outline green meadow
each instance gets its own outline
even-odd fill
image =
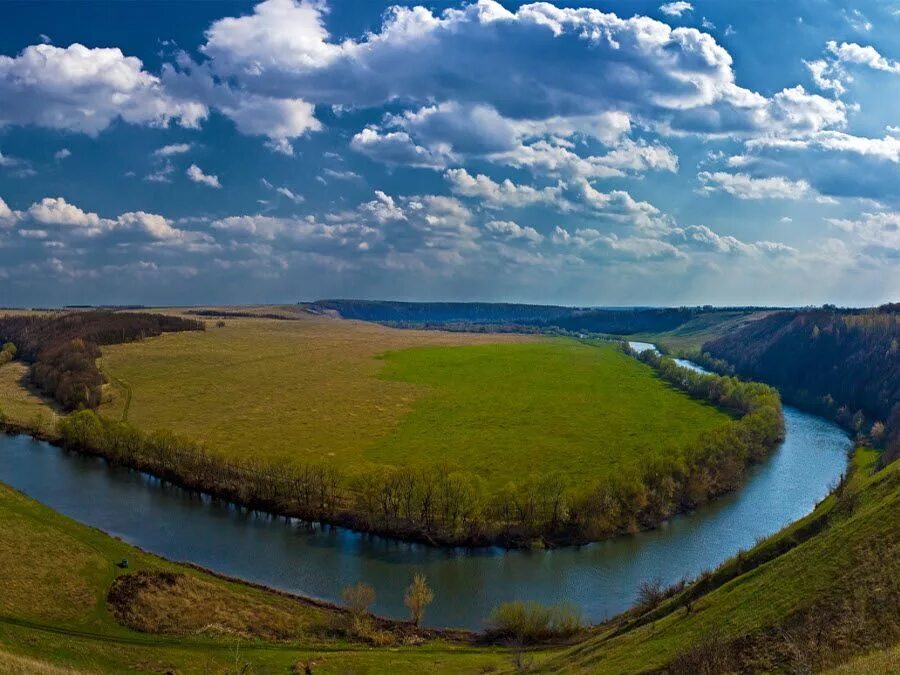
[[[730,418],[713,407],[694,400],[660,380],[649,367],[623,355],[613,343],[584,344],[576,340],[395,330],[375,325],[313,317],[295,321],[229,320],[223,328],[210,327],[205,333],[171,334],[137,343],[104,347],[101,365],[110,382],[110,395],[100,412],[147,429],[168,429],[199,441],[226,457],[248,457],[288,464],[325,460],[350,476],[375,466],[419,466],[442,464],[481,475],[489,491],[529,477],[556,471],[573,484],[636,468],[661,455],[682,453],[701,432],[725,423]]]
[[[699,433],[728,421],[728,417],[713,407],[697,402],[662,382],[650,368],[623,354],[615,343],[586,344],[565,338],[525,344],[414,348],[387,354],[379,378],[410,383],[426,389],[427,393],[393,431],[373,444],[364,454],[367,460],[381,464],[409,466],[445,463],[474,472],[491,485],[558,472],[574,483],[637,469],[661,455],[684,452]]]

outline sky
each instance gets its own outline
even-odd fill
[[[269,0],[254,2],[4,2],[0,8],[0,306],[51,306],[67,304],[222,304],[294,302],[322,298],[509,301],[586,305],[871,305],[900,300],[900,1],[838,3],[821,0],[709,2],[433,2],[422,5],[358,0]]]

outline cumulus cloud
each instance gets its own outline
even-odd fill
[[[678,0],[678,1],[666,3],[660,6],[660,11],[668,16],[680,17],[684,13],[693,11],[693,7],[691,3],[684,0]]]
[[[302,100],[293,98],[279,98],[242,94],[234,97],[232,102],[220,105],[222,112],[232,119],[241,133],[267,137],[269,141],[268,145],[273,151],[292,156],[294,151],[290,141],[308,132],[321,130],[321,124],[315,117],[315,110],[313,105]]]
[[[15,223],[18,218],[17,214],[13,212],[4,200],[0,197],[0,226],[6,227]]]
[[[194,100],[176,97],[166,90],[159,78],[145,71],[140,59],[125,56],[119,48],[88,48],[76,43],[64,48],[43,44],[30,46],[14,57],[0,55],[0,99],[5,103],[0,109],[0,126],[32,124],[49,128],[95,135],[107,128],[116,118],[132,124],[166,126],[173,120],[186,127],[195,127],[208,115],[206,106]]]
[[[762,199],[802,199],[810,196],[813,192],[808,182],[804,180],[793,181],[785,177],[777,176],[756,178],[744,173],[714,172],[703,171],[697,175],[702,184],[702,190],[706,192],[725,192],[741,199],[757,200]]]
[[[359,40],[332,41],[323,23],[324,6],[318,3],[268,0],[256,6],[252,15],[219,20],[210,27],[202,50],[209,59],[209,69],[220,77],[236,79],[250,93],[291,96],[317,104],[368,107],[399,100],[458,104],[488,123],[494,114],[514,120],[544,120],[554,117],[590,116],[610,111],[626,113],[680,132],[709,133],[809,132],[845,120],[843,104],[789,89],[771,99],[736,85],[731,56],[712,37],[693,28],[675,28],[654,19],[637,16],[625,19],[590,8],[560,8],[548,3],[527,4],[511,12],[492,0],[484,0],[436,15],[423,7],[392,7],[386,14],[382,27]],[[411,150],[409,139],[398,136],[389,139]],[[377,139],[371,134],[356,141],[361,148]],[[437,124],[437,117],[408,124]],[[441,133],[460,131],[451,127]]]
[[[804,62],[816,86],[823,90],[832,91],[839,96],[846,93],[848,84],[853,80],[851,67],[860,67],[900,75],[900,62],[885,57],[872,46],[854,43],[830,41],[826,43],[825,58]]]
[[[173,243],[211,244],[213,239],[203,233],[177,229],[170,220],[160,215],[141,211],[123,213],[113,218],[106,218],[68,202],[63,197],[47,197],[31,205],[26,211],[12,211],[0,198],[0,224],[20,226],[20,237],[47,239],[51,230],[59,236],[70,236],[95,239],[105,236],[127,233],[138,233],[153,241]]]
[[[537,244],[543,242],[543,236],[532,227],[526,226],[524,227],[512,221],[500,220],[494,220],[486,223],[485,228],[490,232],[504,237],[508,239],[520,239]]]
[[[441,169],[447,166],[454,158],[448,147],[427,148],[415,143],[408,133],[401,131],[396,131],[384,133],[373,127],[368,127],[353,136],[351,142],[351,148],[377,161],[389,164],[405,165],[415,167]]]
[[[539,203],[556,205],[565,209],[566,205],[561,200],[561,187],[557,186],[538,189],[527,185],[517,185],[507,178],[499,183],[494,181],[484,174],[472,175],[465,169],[450,169],[445,174],[445,178],[450,185],[450,189],[457,195],[479,199],[487,208],[521,207]]]
[[[62,148],[54,153],[54,158],[58,161],[64,160],[72,155],[71,151],[66,148]]]
[[[187,176],[191,181],[205,185],[214,188],[219,189],[222,187],[218,178],[216,175],[207,175],[195,164],[191,164],[186,171]]]

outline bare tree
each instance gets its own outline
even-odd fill
[[[412,582],[406,590],[404,597],[404,604],[410,611],[412,621],[414,625],[418,626],[426,608],[433,601],[434,595],[432,590],[428,585],[425,575],[416,573]]]

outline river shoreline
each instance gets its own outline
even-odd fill
[[[271,498],[265,498],[261,489],[247,491],[246,486],[255,484],[247,470],[210,457],[201,457],[204,463],[221,465],[221,472],[203,473],[188,470],[185,465],[137,452],[125,458],[97,444],[68,442],[58,434],[35,430],[22,425],[3,423],[0,427],[19,433],[24,433],[71,451],[102,458],[111,464],[136,470],[194,492],[230,502],[251,510],[279,517],[296,518],[309,523],[343,527],[357,532],[445,549],[463,548],[470,549],[501,547],[507,549],[552,549],[585,545],[660,527],[673,517],[690,512],[695,508],[739,489],[746,479],[747,471],[773,452],[784,438],[775,439],[757,456],[746,457],[739,467],[728,466],[729,457],[718,460],[729,471],[738,471],[738,477],[722,480],[717,477],[720,466],[703,463],[703,468],[697,468],[700,482],[706,485],[698,496],[674,498],[669,506],[650,513],[633,513],[624,521],[600,531],[589,530],[570,521],[549,529],[542,528],[537,531],[524,531],[508,524],[486,521],[476,528],[429,531],[416,524],[378,522],[348,507],[346,494],[330,508],[304,507],[288,496],[291,477],[285,476],[272,483]],[[693,473],[678,478],[682,491],[693,478]]]
[[[388,617],[403,618],[402,592],[413,573],[425,573],[442,602],[437,603],[427,625],[480,629],[493,606],[516,598],[551,604],[566,600],[582,608],[586,620],[598,623],[633,606],[640,582],[657,578],[667,585],[702,573],[808,512],[828,491],[828,487],[846,467],[847,438],[836,426],[787,408],[788,433],[784,446],[768,461],[753,469],[745,486],[686,515],[677,516],[655,530],[581,546],[542,551],[432,547],[262,514],[194,493],[139,472],[21,436],[0,436],[0,480],[63,514],[167,559],[186,561],[225,576],[332,603],[339,599],[342,588],[363,579],[377,588],[376,614]]]

